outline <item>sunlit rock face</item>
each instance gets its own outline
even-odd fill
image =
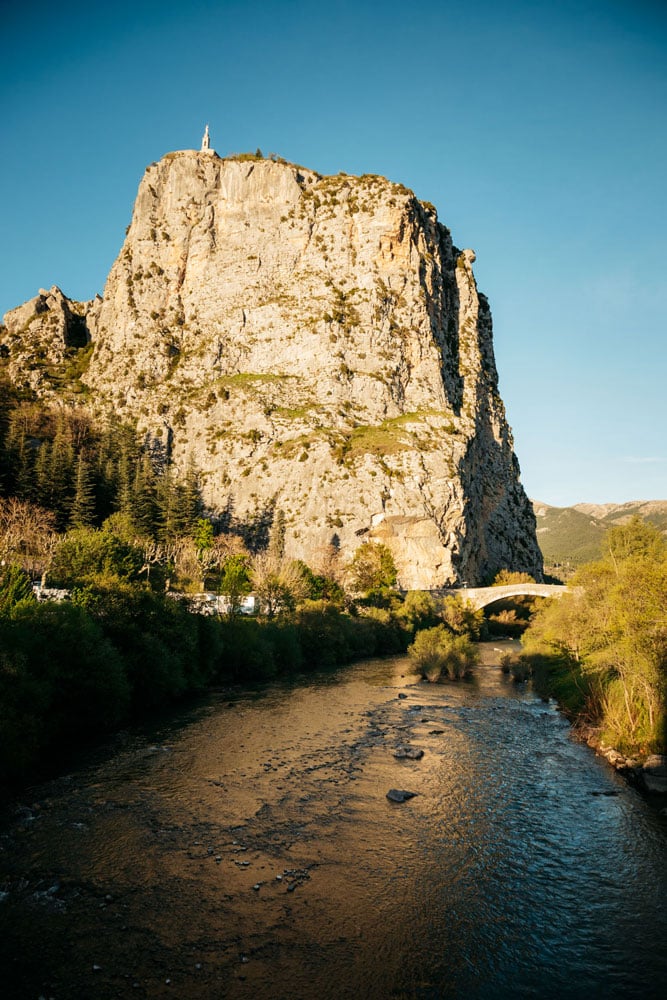
[[[94,348],[84,380],[96,405],[135,418],[146,435],[168,448],[177,467],[193,461],[200,470],[204,496],[212,511],[230,510],[239,519],[264,511],[285,514],[287,554],[312,562],[333,543],[347,558],[362,541],[377,539],[392,549],[403,588],[434,588],[459,581],[476,582],[502,566],[542,576],[533,512],[519,481],[519,470],[498,389],[488,303],[475,287],[472,250],[458,251],[432,205],[419,202],[412,192],[379,176],[323,176],[290,164],[255,158],[221,159],[209,151],[171,153],[148,168],[141,183],[126,240],[108,278],[102,301],[68,306],[85,317]],[[39,339],[48,311],[34,316],[26,337]],[[15,340],[9,345],[15,367],[20,353]],[[7,317],[7,331],[15,330],[14,312]]]

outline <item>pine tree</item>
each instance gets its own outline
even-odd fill
[[[115,508],[117,492],[118,436],[118,423],[112,418],[107,423],[100,434],[95,457],[95,476],[97,483],[98,506],[103,520],[109,516]]]
[[[160,540],[165,541],[176,538],[180,533],[180,525],[178,513],[178,506],[177,489],[171,468],[167,468],[159,480],[157,492],[158,532]]]
[[[127,424],[120,424],[114,421],[110,425],[110,432],[113,438],[107,445],[116,462],[116,489],[114,505],[115,510],[127,516],[132,516],[133,494],[133,484],[136,466],[139,459],[139,448],[134,427]]]
[[[132,512],[134,521],[141,533],[149,537],[153,537],[157,534],[158,524],[158,517],[156,491],[156,479],[149,453],[144,452],[135,469],[134,480],[132,486]]]
[[[48,507],[50,503],[50,460],[51,446],[49,441],[45,440],[41,442],[37,451],[33,473],[33,480],[31,492],[31,499],[36,503],[44,507]]]
[[[182,530],[189,534],[193,533],[197,523],[204,513],[199,480],[199,472],[191,456],[187,466],[183,483],[179,491],[179,514],[182,524]]]
[[[129,455],[126,450],[122,450],[117,462],[115,476],[116,486],[115,507],[116,511],[127,516],[132,516],[133,497],[132,494],[132,472]]]
[[[93,478],[89,464],[81,452],[77,459],[74,497],[72,502],[69,523],[68,527],[75,528],[91,527],[94,523],[95,517],[95,492],[93,482]]]
[[[23,499],[34,499],[34,480],[33,473],[35,450],[28,445],[28,435],[30,416],[25,406],[20,406],[11,413],[4,448],[6,459],[7,475],[6,484],[8,493],[13,493]]]
[[[269,552],[278,558],[282,558],[284,554],[286,529],[286,519],[283,509],[278,509],[275,513],[270,533]]]
[[[53,510],[56,516],[58,528],[63,528],[67,523],[72,496],[75,467],[74,451],[69,437],[65,420],[63,416],[59,415],[56,428],[56,432],[50,449],[48,473],[49,479],[47,490],[48,503],[43,504],[49,509]]]

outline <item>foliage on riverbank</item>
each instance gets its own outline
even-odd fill
[[[116,580],[112,585],[100,583],[75,590],[71,602],[40,603],[25,595],[0,617],[0,788],[30,779],[45,762],[72,751],[83,740],[118,727],[151,711],[214,685],[265,680],[286,673],[334,666],[372,655],[403,652],[414,633],[409,621],[390,610],[369,609],[370,613],[353,615],[325,601],[305,601],[294,614],[271,618],[211,617],[190,613],[184,605],[135,582]]]
[[[601,741],[626,753],[664,752],[667,742],[667,547],[658,530],[636,518],[631,523],[611,529],[606,536],[604,559],[583,566],[571,581],[572,592],[540,609],[524,637],[524,660],[531,666],[538,691],[555,696],[566,712],[579,723],[598,729]]]
[[[451,680],[456,680],[466,676],[479,659],[478,652],[467,635],[455,635],[443,624],[438,626],[418,632],[413,642],[408,648],[408,653],[418,673],[425,679],[435,683],[445,677]]]
[[[92,738],[213,685],[262,681],[288,673],[330,667],[364,657],[404,652],[416,633],[444,621],[450,633],[480,632],[482,616],[451,597],[438,608],[428,594],[412,593],[402,598],[395,590],[396,568],[388,547],[370,541],[359,546],[353,560],[344,565],[334,544],[319,554],[315,568],[285,557],[285,514],[273,504],[239,520],[231,508],[217,513],[204,508],[197,469],[174,470],[168,449],[140,438],[132,426],[112,421],[102,427],[89,415],[7,397],[0,405],[0,585],[0,790],[30,779]],[[187,601],[206,590],[221,595],[224,615],[191,614]],[[35,601],[32,584],[61,588],[62,603]],[[240,614],[243,598],[252,591],[258,616],[249,618]]]

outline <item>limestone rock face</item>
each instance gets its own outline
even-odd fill
[[[264,509],[284,512],[286,553],[317,565],[317,554],[333,543],[348,557],[363,540],[376,539],[391,547],[404,588],[433,588],[464,580],[471,584],[502,566],[542,577],[534,515],[519,481],[519,470],[498,389],[488,303],[475,287],[472,250],[458,251],[432,207],[401,186],[375,176],[323,176],[290,164],[252,158],[221,159],[209,153],[188,151],[169,154],[146,169],[123,248],[110,273],[101,302],[56,305],[58,289],[48,315],[78,312],[95,347],[84,380],[96,405],[135,417],[147,436],[162,441],[178,467],[193,460],[201,471],[204,496],[210,508],[244,518]],[[46,337],[35,300],[8,314],[4,338],[17,371],[26,355],[19,344]],[[58,351],[67,340],[67,323],[58,319],[48,349]]]
[[[68,364],[79,350],[90,342],[89,324],[94,327],[95,317],[101,303],[101,297],[88,303],[79,303],[69,300],[56,285],[48,291],[41,289],[36,297],[4,315],[4,329],[0,329],[0,350],[8,359],[9,377],[18,384],[36,391],[43,396],[59,393],[61,379]]]

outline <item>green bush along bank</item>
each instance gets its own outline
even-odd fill
[[[37,603],[29,587],[18,586],[22,573],[13,568],[4,586],[0,583],[0,676],[0,788],[5,790],[36,775],[45,762],[72,752],[83,740],[112,730],[151,711],[216,685],[262,681],[293,671],[316,670],[375,655],[404,652],[414,632],[410,621],[390,610],[371,608],[352,613],[323,600],[304,600],[293,613],[256,617],[236,615],[211,617],[190,612],[185,603],[153,591],[140,582],[105,577],[74,590],[70,601]]]
[[[612,528],[606,536],[603,559],[582,566],[570,582],[572,592],[540,609],[524,637],[524,660],[532,670],[536,686],[543,694],[555,696],[565,711],[599,743],[613,747],[626,754],[644,756],[653,752],[665,752],[667,741],[667,546],[657,529],[637,518],[628,524]]]

